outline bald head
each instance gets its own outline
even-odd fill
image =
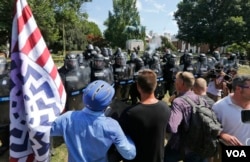
[[[196,94],[201,95],[205,95],[206,94],[207,84],[206,80],[202,78],[197,78],[195,81],[193,88],[193,90]]]

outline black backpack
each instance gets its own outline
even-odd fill
[[[205,103],[201,97],[199,97],[199,104],[194,103],[191,99],[186,96],[182,96],[182,98],[192,106],[192,115],[191,115],[189,127],[186,132],[183,133],[183,145],[187,147],[192,151],[196,153],[205,158],[210,157],[215,155],[218,149],[218,144],[219,142],[217,137],[219,132],[223,129],[221,125],[218,121],[216,116],[212,109],[208,107],[206,107]]]

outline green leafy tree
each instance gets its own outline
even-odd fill
[[[56,25],[56,22],[54,9],[52,6],[51,0],[42,0],[44,1],[38,0],[29,0],[28,2],[36,21],[39,28],[40,29],[43,36],[43,37],[49,46],[50,43],[58,41],[59,37],[59,31]]]
[[[49,0],[42,0],[44,1],[36,0],[28,0],[28,3],[30,7],[38,25],[42,33],[44,38],[47,43],[55,41],[59,40],[58,39],[58,31],[56,27],[55,26],[56,22],[55,21],[53,8],[51,6],[51,1]],[[1,34],[0,40],[0,44],[6,44],[6,42],[10,41],[11,37],[12,23],[14,14],[15,2],[14,0],[2,0],[0,4],[0,14],[5,16],[0,16],[0,36]]]
[[[88,2],[85,0],[55,0],[53,4],[53,6],[56,16],[57,27],[59,30],[60,41],[54,43],[53,45],[56,51],[61,51],[65,54],[66,51],[75,50],[82,50],[87,42],[87,40],[86,36],[88,32],[88,23],[86,23],[88,16],[87,14],[82,12],[81,10],[81,6],[84,2]]]
[[[86,26],[87,24],[87,28],[86,31],[87,29],[87,34],[94,34],[92,35],[97,36],[101,37],[102,35],[102,33],[100,29],[96,23],[92,22],[87,22]]]
[[[93,44],[95,46],[100,46],[100,43],[99,42],[103,40],[101,31],[96,23],[92,22],[86,22],[87,27],[86,31],[87,29],[87,41],[89,44]]]
[[[108,15],[108,19],[104,22],[104,25],[108,27],[107,28],[104,32],[104,36],[106,40],[110,42],[111,46],[124,48],[126,43],[126,40],[129,39],[128,34],[123,32],[126,26],[130,25],[132,26],[137,23],[137,25],[140,25],[140,18],[139,13],[137,10],[136,4],[136,0],[113,0],[113,12],[109,11]],[[145,38],[145,30],[142,32],[144,32],[141,36],[141,38]]]
[[[246,24],[247,24],[242,13],[242,8],[245,4],[240,0],[220,1],[222,0],[183,0],[177,5],[178,9],[175,13],[174,16],[179,28],[177,38],[181,39],[194,45],[197,44],[209,44],[210,51],[212,51],[218,47],[233,44],[231,43],[246,41],[247,39],[246,35],[247,29]],[[249,6],[244,8],[249,10]]]
[[[1,34],[0,41],[0,45],[6,45],[7,42],[10,42],[11,33],[13,17],[14,13],[13,9],[14,7],[14,0],[1,0],[0,5],[0,36]]]

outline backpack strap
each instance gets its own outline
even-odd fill
[[[181,96],[181,98],[182,98],[188,103],[192,106],[192,111],[195,112],[196,112],[195,106],[196,107],[198,105],[205,106],[205,104],[201,97],[199,95],[198,99],[199,97],[199,104],[197,104],[187,96],[183,95],[185,96]]]

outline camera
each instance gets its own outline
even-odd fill
[[[217,76],[215,69],[211,69],[208,73],[207,77],[210,78],[216,78]]]
[[[224,80],[227,81],[232,81],[232,76],[227,74],[224,76]]]

